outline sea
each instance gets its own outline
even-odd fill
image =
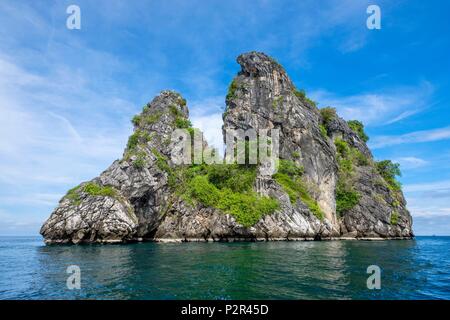
[[[45,245],[41,237],[0,237],[0,299],[106,299],[246,299],[395,299],[450,299],[450,237],[417,237],[412,240],[362,241],[305,241],[206,243],[154,243],[67,245]]]

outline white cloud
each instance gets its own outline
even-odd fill
[[[401,135],[383,136],[377,136],[372,138],[370,143],[370,147],[376,149],[395,145],[411,143],[416,143],[437,141],[450,139],[450,127],[446,127],[442,128],[428,130],[425,130],[413,132]]]
[[[427,219],[427,221],[438,221],[435,219],[447,219],[447,225],[449,225],[450,219],[450,180],[440,180],[442,181],[437,181],[425,183],[409,184],[403,186],[403,190],[408,203],[408,208],[414,218],[423,219]],[[441,225],[436,227],[435,230],[439,230],[440,233],[444,232],[445,234],[449,234],[450,230]],[[422,222],[419,226],[419,231],[423,227]]]
[[[328,106],[336,107],[340,116],[347,120],[357,119],[361,121],[366,125],[373,126],[389,124],[402,120],[421,111],[427,107],[427,103],[433,91],[432,85],[426,81],[415,87],[406,87],[394,88],[381,93],[365,93],[347,96],[340,96],[325,90],[312,91],[308,94],[313,100],[318,102],[321,107]]]
[[[64,194],[65,193],[30,193],[25,196],[21,195],[6,196],[0,195],[0,202],[4,205],[14,205],[19,203],[22,205],[50,206],[55,206]]]
[[[41,218],[31,215],[23,214],[19,214],[16,212],[12,214],[0,209],[0,235],[36,235],[38,232],[42,223]]]
[[[414,219],[414,233],[417,235],[433,235],[450,236],[450,216],[444,216],[416,216]]]
[[[130,108],[131,103],[107,92],[103,93],[91,89],[90,82],[83,75],[55,62],[54,68],[44,75],[33,72],[22,66],[15,58],[2,54],[0,60],[0,146],[0,207],[3,211],[0,229],[0,234],[12,234],[26,232],[36,234],[40,224],[46,219],[62,194],[70,187],[97,175],[115,159],[120,157],[131,127],[128,119],[131,115],[123,116]]]
[[[413,169],[423,167],[429,164],[429,162],[423,159],[415,157],[399,157],[401,158],[396,158],[392,160],[393,162],[398,163],[400,164],[402,169]]]
[[[450,208],[441,207],[435,206],[430,206],[420,207],[410,206],[409,209],[410,210],[413,217],[427,217],[446,216],[450,216]]]
[[[398,122],[411,116],[421,111],[420,109],[414,109],[416,110],[411,110],[405,111],[400,114],[392,119],[386,122],[385,124],[392,124],[396,122]]]
[[[222,116],[222,111],[224,108],[224,97],[209,97],[199,101],[193,101],[190,105],[191,114],[190,117],[194,127],[198,128],[204,133],[204,137],[207,141],[209,146],[213,146],[218,149],[220,154],[223,155],[224,146],[223,142],[222,127],[223,123]]]
[[[422,192],[429,191],[446,190],[450,190],[450,180],[444,180],[442,181],[438,181],[427,183],[412,184],[408,184],[403,186],[403,190],[406,192]]]

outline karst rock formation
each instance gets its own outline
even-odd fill
[[[147,104],[141,114],[133,118],[134,132],[129,141],[122,159],[114,161],[111,166],[93,180],[82,183],[67,193],[42,227],[41,233],[47,243],[105,243],[139,241],[232,241],[362,239],[403,239],[412,237],[412,219],[401,190],[393,190],[374,166],[375,161],[364,140],[350,128],[347,122],[336,115],[327,121],[324,135],[324,120],[319,108],[298,91],[281,65],[263,53],[251,52],[240,55],[237,59],[241,69],[232,82],[226,101],[226,109],[223,115],[223,131],[242,129],[279,129],[279,157],[303,168],[302,179],[311,197],[324,215],[319,218],[300,197],[293,202],[284,188],[275,178],[257,172],[252,189],[258,194],[276,199],[279,205],[273,213],[263,215],[254,225],[241,225],[234,216],[220,209],[200,203],[188,203],[172,186],[177,183],[171,173],[178,166],[170,161],[177,144],[171,137],[180,122],[188,122],[189,113],[186,101],[176,92],[164,91]],[[350,183],[353,192],[358,194],[357,203],[337,214],[337,188],[341,178],[337,139],[366,160],[353,165]]]

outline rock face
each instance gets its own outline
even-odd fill
[[[279,156],[303,168],[303,178],[312,199],[324,214],[320,218],[302,198],[292,202],[288,193],[272,176],[263,175],[258,171],[253,188],[258,194],[276,199],[280,205],[274,213],[264,215],[252,226],[245,226],[237,222],[236,217],[217,208],[200,204],[191,205],[174,188],[176,181],[171,173],[176,164],[172,161],[174,153],[186,151],[171,137],[175,129],[188,127],[188,111],[185,100],[176,92],[164,91],[145,107],[142,113],[134,118],[135,130],[130,138],[122,159],[116,161],[98,177],[69,191],[42,227],[41,232],[47,243],[115,242],[148,240],[167,241],[293,240],[298,239],[371,238],[412,238],[412,220],[401,191],[393,192],[373,164],[372,154],[362,139],[348,126],[347,122],[337,116],[327,124],[327,135],[323,135],[323,117],[315,105],[296,89],[284,70],[276,61],[262,53],[252,52],[239,56],[237,60],[242,69],[233,81],[226,99],[227,108],[223,116],[224,122],[223,128],[224,134],[230,130],[279,129]],[[342,140],[367,158],[368,164],[356,166],[352,186],[359,195],[358,203],[339,215],[336,214],[336,190],[339,177],[339,164],[335,143],[336,138]]]

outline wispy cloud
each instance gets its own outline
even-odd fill
[[[423,167],[429,164],[429,162],[423,159],[415,157],[400,157],[398,158],[394,158],[392,161],[400,164],[402,169],[413,169]]]
[[[29,235],[31,234],[36,235],[42,223],[41,219],[37,216],[23,214],[19,214],[16,212],[12,213],[8,213],[0,209],[0,235]]]
[[[401,135],[380,136],[376,136],[371,139],[370,146],[375,149],[380,148],[396,145],[402,144],[415,143],[430,142],[450,139],[450,127],[443,127],[445,128],[440,128],[428,130],[417,131]]]
[[[111,94],[107,89],[103,92],[95,90],[92,84],[96,77],[86,78],[81,72],[77,72],[78,66],[66,66],[62,60],[55,60],[54,68],[45,73],[39,72],[26,67],[14,57],[1,53],[0,58],[0,165],[0,208],[3,212],[0,229],[0,234],[37,233],[39,226],[46,218],[61,196],[70,187],[95,176],[121,154],[131,127],[128,119],[131,117],[131,102]]]
[[[405,185],[402,189],[406,192],[420,192],[429,191],[446,190],[450,190],[450,180],[445,180],[441,181],[438,181],[426,183],[410,184]]]
[[[343,96],[324,90],[313,91],[309,93],[313,100],[318,101],[321,107],[326,106],[331,106],[336,108],[341,116],[347,120],[357,119],[369,126],[377,126],[395,123],[413,115],[427,108],[431,96],[434,90],[432,85],[428,82],[424,82],[415,87],[405,87],[391,88],[382,92],[364,93],[347,96]]]
[[[435,181],[426,183],[408,184],[404,185],[403,189],[408,200],[408,207],[414,217],[424,217],[428,218],[439,217],[450,217],[450,180],[442,180],[440,181]]]
[[[418,215],[414,217],[414,233],[417,235],[433,235],[450,236],[450,217],[446,215],[438,216],[424,216]]]
[[[410,206],[409,209],[414,217],[427,217],[446,216],[450,216],[450,207],[429,206],[421,207]]]
[[[50,212],[53,202],[71,186],[96,175],[121,154],[131,129],[129,119],[153,96],[163,89],[178,89],[188,100],[193,124],[203,130],[209,145],[222,146],[222,114],[227,85],[239,67],[233,61],[238,54],[250,50],[262,50],[280,60],[293,75],[316,63],[322,64],[322,45],[342,57],[347,53],[357,56],[367,54],[363,49],[376,35],[365,27],[366,8],[370,1],[339,0],[307,1],[280,2],[274,1],[214,1],[206,6],[203,0],[141,1],[126,5],[123,1],[109,0],[88,1],[78,0],[82,10],[82,30],[71,32],[65,28],[65,1],[23,3],[11,1],[0,1],[0,76],[0,220],[7,221],[13,226],[32,221],[35,229]],[[346,119],[359,119],[373,127],[398,123],[427,108],[434,93],[433,85],[425,81],[414,86],[386,88],[344,96],[324,90],[309,94],[323,105],[335,105]],[[412,168],[428,165],[418,158],[404,156],[398,161]],[[415,193],[433,193],[445,202],[446,190],[413,192],[416,200],[421,198]],[[383,13],[387,15],[393,4],[383,3]],[[1,209],[8,213],[7,219],[1,219]],[[318,58],[308,55],[318,48]],[[448,208],[443,201],[441,207]]]

